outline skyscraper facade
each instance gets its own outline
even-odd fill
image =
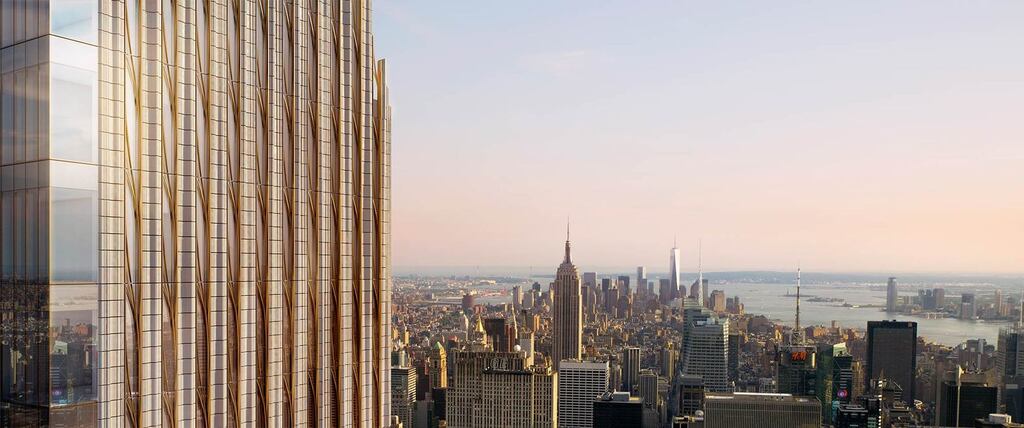
[[[609,362],[586,362],[571,360],[566,360],[560,364],[558,372],[558,403],[557,407],[558,421],[558,428],[589,428],[593,426],[593,404],[596,399],[607,392],[609,379]]]
[[[728,378],[728,348],[729,322],[728,318],[720,318],[705,308],[695,307],[687,307],[684,311],[684,336],[682,350],[682,374],[702,376],[706,389],[711,392],[727,392],[731,390]]]
[[[641,350],[637,347],[627,347],[622,352],[622,390],[628,392],[632,393],[638,385],[640,370],[640,360]]]
[[[821,426],[820,419],[820,405],[814,397],[795,397],[788,394],[748,393],[735,393],[731,394],[710,394],[705,397],[705,428],[757,428],[766,427],[817,428]]]
[[[914,397],[917,349],[917,323],[901,321],[869,321],[867,327],[867,375],[864,380],[870,385],[882,379],[887,379],[894,382],[902,388],[904,401],[912,405]]]
[[[1024,328],[1018,323],[1014,326],[1000,329],[997,344],[997,375],[1003,389],[1000,395],[1002,404],[1005,408],[1007,413],[1015,418],[1024,419]]]
[[[417,377],[415,369],[406,366],[404,367],[391,367],[391,373],[392,415],[397,416],[404,426],[412,426],[413,422],[414,408],[417,395]]]
[[[582,347],[582,302],[580,277],[577,269],[571,260],[571,246],[567,235],[564,258],[556,273],[553,292],[552,363],[556,371],[561,360],[570,359],[580,359]]]
[[[680,267],[680,250],[674,245],[670,253],[669,279],[671,296],[669,300],[685,295],[686,291],[684,287],[681,291],[682,283]]]
[[[887,312],[895,312],[897,307],[898,300],[897,283],[895,277],[889,277],[887,286],[886,303],[886,308]]]
[[[642,294],[646,293],[648,281],[646,267],[644,266],[637,266],[637,277],[636,286],[637,292]]]
[[[2,229],[0,233],[0,302],[15,327],[0,345],[0,417],[5,425],[112,426],[302,425],[313,422],[373,428],[388,424],[390,409],[390,118],[384,63],[374,58],[370,0],[328,2],[43,0],[23,2],[3,1],[0,10],[0,93]]]

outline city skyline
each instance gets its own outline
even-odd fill
[[[579,258],[591,266],[660,266],[674,234],[679,236],[683,267],[694,269],[696,240],[704,240],[705,270],[788,270],[800,263],[809,271],[1020,273],[1024,269],[1017,243],[1024,240],[1024,203],[1012,195],[1021,188],[1024,124],[1015,118],[1024,97],[1024,60],[1012,53],[1024,40],[1024,5],[1014,1],[967,5],[950,2],[862,2],[840,5],[775,3],[771,9],[751,5],[654,2],[644,6],[566,2],[547,6],[541,20],[529,8],[456,2],[434,5],[397,1],[378,5],[379,45],[396,65],[394,95],[406,120],[396,124],[396,202],[394,255],[396,266],[541,266],[556,247],[560,218],[572,214]],[[460,126],[447,126],[455,116]]]

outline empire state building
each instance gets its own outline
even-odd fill
[[[576,266],[572,264],[570,251],[571,247],[567,229],[567,236],[564,259],[557,271],[553,289],[553,325],[552,338],[553,342],[552,355],[553,368],[557,370],[560,361],[568,359],[580,359],[582,344],[582,300],[580,276]]]

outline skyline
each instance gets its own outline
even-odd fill
[[[395,123],[393,252],[396,270],[435,266],[550,266],[557,263],[564,217],[571,214],[578,262],[584,271],[603,266],[668,268],[664,255],[678,234],[683,271],[695,270],[697,240],[704,240],[704,270],[804,270],[824,272],[1022,273],[1024,262],[1018,243],[1024,241],[1024,202],[1017,196],[1024,182],[1024,124],[1015,118],[1024,106],[1024,57],[1010,55],[1024,40],[1024,4],[1009,2],[964,5],[951,2],[864,3],[835,5],[779,3],[769,10],[746,3],[712,4],[646,3],[644,8],[571,2],[546,6],[541,17],[519,7],[455,2],[436,5],[398,1],[377,4],[378,46],[394,65],[392,97],[403,120]]]

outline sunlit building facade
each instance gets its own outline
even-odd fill
[[[1,0],[0,11],[0,301],[3,340],[0,349],[0,426],[293,426],[320,425],[374,427],[387,425],[390,411],[389,322],[390,117],[383,64],[374,57],[369,1],[125,0]]]

